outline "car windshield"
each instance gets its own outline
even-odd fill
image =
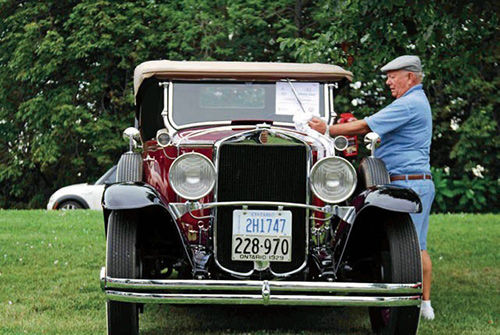
[[[204,82],[198,81],[194,82],[173,82],[172,101],[170,119],[174,126],[182,126],[190,124],[225,121],[250,120],[267,120],[276,122],[293,123],[293,117],[295,113],[304,113],[298,101],[297,95],[307,113],[323,117],[325,116],[325,108],[324,85],[316,82],[289,82],[285,81],[273,82],[228,82],[218,81]]]
[[[116,182],[116,165],[112,167],[95,182],[94,185],[98,185],[114,183]]]

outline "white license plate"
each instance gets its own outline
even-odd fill
[[[291,262],[292,236],[292,215],[291,211],[251,210],[233,210],[233,222],[231,259],[238,261],[258,261]]]

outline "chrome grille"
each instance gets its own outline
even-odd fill
[[[273,145],[267,144],[227,143],[220,146],[218,154],[218,172],[217,201],[274,201],[278,202],[307,203],[307,146],[299,144]],[[234,209],[241,209],[241,207],[224,207],[217,210],[216,223],[216,255],[218,263],[225,268],[238,273],[247,273],[253,269],[254,265],[252,261],[231,261],[232,214]],[[307,242],[306,223],[307,210],[300,208],[288,208],[284,208],[292,211],[292,262],[283,263],[279,262],[271,263],[271,268],[273,272],[281,274],[290,272],[298,268],[305,262]],[[276,210],[276,207],[250,207],[248,209],[268,209]]]

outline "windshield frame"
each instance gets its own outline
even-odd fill
[[[116,171],[117,167],[117,165],[113,165],[112,167],[107,170],[104,174],[95,181],[92,185],[104,185],[111,174],[112,174]]]
[[[166,129],[181,130],[195,127],[231,125],[234,121],[242,121],[240,120],[232,120],[210,121],[196,122],[179,125],[174,122],[173,117],[173,100],[175,83],[181,82],[203,82],[204,80],[177,80],[165,82],[164,89],[168,90],[167,98],[168,102],[166,107],[162,113],[163,116],[167,115],[167,118],[163,117],[164,122]],[[327,123],[330,124],[332,118],[335,114],[333,106],[334,92],[333,86],[336,85],[336,82],[330,83],[331,82],[313,81],[309,80],[305,82],[309,82],[319,83],[319,84],[323,91],[322,97],[320,96],[320,104],[322,103],[325,116]],[[239,81],[223,79],[221,80],[211,79],[206,82],[221,82],[221,84],[242,83],[250,82],[257,83],[262,83],[266,81],[257,80],[251,81],[252,80]],[[262,122],[269,121],[275,126],[294,127],[294,122],[283,122],[271,120],[262,120]],[[287,82],[287,78],[286,79],[278,80],[267,81],[270,83],[283,82]],[[292,79],[291,83],[299,83],[305,81],[297,81]],[[255,123],[254,120],[248,120],[249,124]]]

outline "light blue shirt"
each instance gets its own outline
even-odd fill
[[[375,114],[365,118],[365,120],[372,131],[380,135],[381,139],[381,145],[375,151],[375,156],[383,160],[390,175],[415,174],[430,173],[430,151],[432,132],[432,117],[430,105],[421,84],[418,84],[409,89],[404,95],[394,101],[389,105]]]

